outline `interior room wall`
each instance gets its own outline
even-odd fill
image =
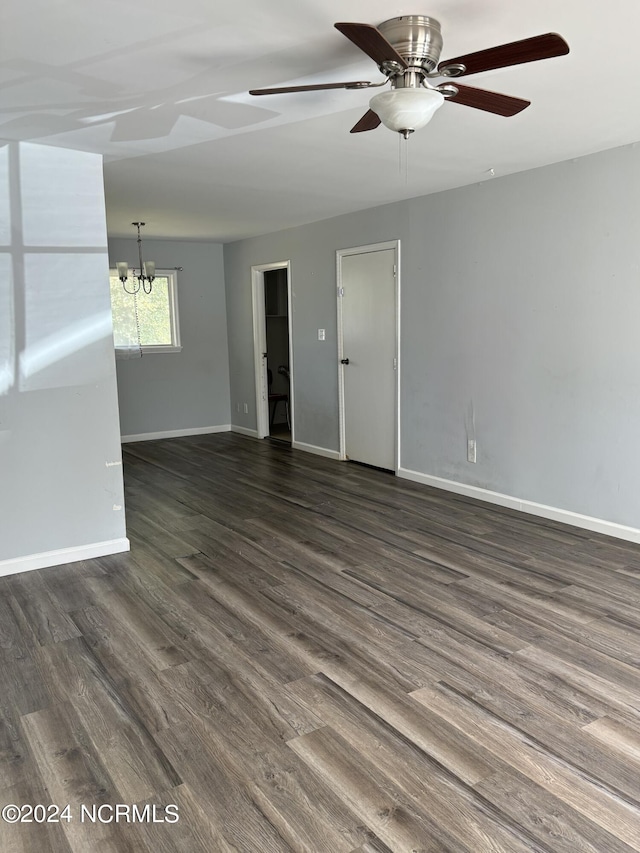
[[[146,240],[143,233],[143,254],[146,259],[155,261],[158,269],[184,268],[178,274],[178,302],[182,351],[178,353],[148,353],[139,358],[117,361],[117,372],[122,437],[156,435],[228,427],[230,422],[229,385],[229,355],[227,339],[223,254],[222,245],[190,241]],[[109,241],[109,256],[112,267],[120,260],[126,260],[131,268],[138,265],[137,243],[135,239],[113,239]]]
[[[107,243],[101,156],[25,143],[0,145],[0,574],[48,566],[128,549],[125,530],[122,471],[108,279]]]
[[[332,450],[339,448],[336,331],[336,249],[401,239],[402,323],[401,364],[401,466],[406,469],[636,528],[640,527],[639,460],[633,449],[640,424],[640,349],[637,342],[637,319],[640,315],[640,207],[636,198],[640,175],[640,147],[630,146],[514,175],[483,180],[476,185],[368,210],[224,246],[230,340],[232,401],[254,400],[250,267],[290,259],[293,300],[293,339],[297,441]],[[477,440],[477,464],[466,462],[467,441],[471,436]],[[246,416],[234,413],[240,427],[255,428],[254,405]],[[317,328],[327,329],[326,342],[317,341]]]
[[[251,277],[251,265],[291,260],[290,282],[293,331],[292,339],[295,392],[295,432],[297,441],[336,451],[339,443],[336,303],[336,249],[396,238],[399,224],[393,217],[402,215],[398,205],[390,205],[343,217],[334,218],[311,225],[224,245],[230,360],[231,395],[233,424],[245,429],[256,430]],[[326,340],[318,341],[317,328],[326,329]],[[244,403],[248,404],[249,414],[244,414]]]

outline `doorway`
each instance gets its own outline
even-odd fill
[[[293,438],[293,412],[290,272],[289,261],[252,267],[253,288],[254,338],[258,437],[269,438],[291,445]]]
[[[337,255],[338,277],[338,343],[340,418],[340,458],[395,472],[399,466],[399,296],[399,241],[395,241],[339,251]]]

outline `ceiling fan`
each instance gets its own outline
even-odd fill
[[[559,34],[549,33],[468,54],[439,62],[443,43],[440,24],[436,19],[418,14],[390,19],[376,27],[362,23],[336,23],[335,27],[375,62],[386,79],[380,83],[358,81],[249,90],[251,95],[264,95],[334,89],[361,89],[391,84],[391,90],[375,95],[370,102],[370,108],[350,131],[354,133],[372,130],[382,124],[407,138],[415,130],[426,125],[438,108],[447,100],[506,117],[515,115],[530,105],[529,101],[457,83],[444,82],[434,86],[429,81],[434,78],[454,78],[567,54],[570,48]]]

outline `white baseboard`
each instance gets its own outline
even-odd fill
[[[232,424],[230,427],[231,431],[239,434],[257,438],[259,437],[257,430],[247,428]]]
[[[222,425],[184,429],[154,432],[139,434],[125,435],[121,436],[121,443],[127,443],[190,436],[226,432],[230,431],[232,425]]]
[[[324,457],[332,459],[339,460],[340,456],[339,451],[329,449],[305,443],[294,441],[292,444],[292,448]]]
[[[635,543],[640,543],[640,529],[550,506],[522,499],[474,486],[406,469],[399,468],[398,476],[409,480],[523,512]]]
[[[66,548],[0,561],[0,576],[4,576],[34,570],[105,556],[130,550],[130,544],[128,538],[121,538],[86,545]]]

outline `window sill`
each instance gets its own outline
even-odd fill
[[[168,353],[180,353],[182,350],[182,346],[143,346],[141,349],[143,355],[145,354]],[[116,353],[127,353],[133,350],[137,350],[137,347],[125,348],[120,348],[116,347]]]

